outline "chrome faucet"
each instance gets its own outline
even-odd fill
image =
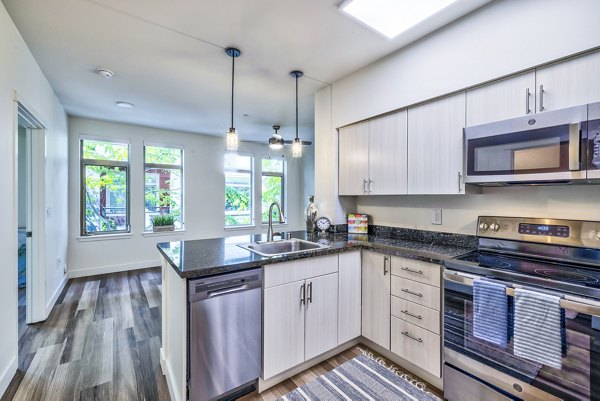
[[[273,222],[272,218],[273,208],[276,205],[279,212],[279,223],[282,224],[285,222],[282,215],[281,210],[280,204],[278,202],[274,202],[270,205],[269,210],[268,216],[269,218],[268,222],[267,241],[269,242],[273,241]]]

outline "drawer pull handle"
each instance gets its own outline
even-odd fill
[[[422,338],[418,338],[413,336],[406,331],[407,332],[402,332],[400,333],[414,340],[422,343],[423,342]]]
[[[418,274],[423,274],[423,271],[419,270],[416,270],[405,267],[402,267],[401,269],[408,272]]]
[[[408,290],[410,289],[402,289],[403,292],[416,296],[421,297],[423,297],[423,295],[424,294],[415,292]]]
[[[401,312],[407,315],[415,318],[421,320],[422,318],[422,316],[420,315],[418,315],[411,313],[407,310],[405,310],[401,311]]]

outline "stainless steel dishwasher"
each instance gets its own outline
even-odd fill
[[[190,322],[189,345],[189,372],[188,385],[190,401],[232,400],[254,390],[261,372],[262,346],[262,269],[254,269],[245,271],[189,281]]]

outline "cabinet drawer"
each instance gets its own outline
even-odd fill
[[[391,314],[408,322],[438,334],[440,333],[440,315],[439,311],[432,309],[392,295],[391,304]]]
[[[440,288],[392,275],[391,278],[391,294],[396,296],[439,311],[440,307]]]
[[[391,319],[391,351],[401,357],[438,377],[441,375],[441,347],[440,336],[424,329],[392,316]]]
[[[392,257],[392,265],[391,270],[392,274],[398,276],[431,285],[439,287],[441,278],[441,269],[439,265],[416,260],[397,257]]]
[[[338,255],[331,255],[329,256],[307,258],[299,260],[268,265],[264,266],[264,286],[266,288],[298,281],[333,273],[338,271]]]

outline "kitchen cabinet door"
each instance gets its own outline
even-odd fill
[[[361,335],[361,255],[360,251],[339,254],[339,267],[338,322],[338,344],[342,344],[358,337]]]
[[[391,257],[371,252],[365,251],[362,255],[362,335],[368,339],[387,349],[390,349],[390,318],[391,314],[390,275],[390,269]]]
[[[466,116],[467,126],[477,125],[494,122],[535,113],[535,69],[527,72],[466,91]]]
[[[369,174],[368,156],[369,152],[369,122],[364,122],[351,125],[340,129],[338,139],[339,149],[338,153],[339,157],[338,162],[338,189],[339,195],[365,195],[368,182]]]
[[[463,130],[465,123],[465,92],[408,109],[408,194],[464,194],[464,187],[462,183],[463,157]]]
[[[338,274],[334,273],[306,280],[307,289],[306,304],[305,349],[305,360],[309,360],[330,350],[337,346],[338,296]]]
[[[374,119],[369,121],[369,173],[368,194],[373,195],[394,195],[407,193],[407,110],[398,112]]]
[[[550,111],[600,101],[600,52],[595,52],[537,69],[536,73],[537,95],[537,112]],[[543,92],[539,94],[542,86]]]
[[[304,281],[299,281],[291,283],[264,289],[263,356],[263,378],[268,379],[286,370],[304,362],[305,320],[305,305],[301,303]]]

